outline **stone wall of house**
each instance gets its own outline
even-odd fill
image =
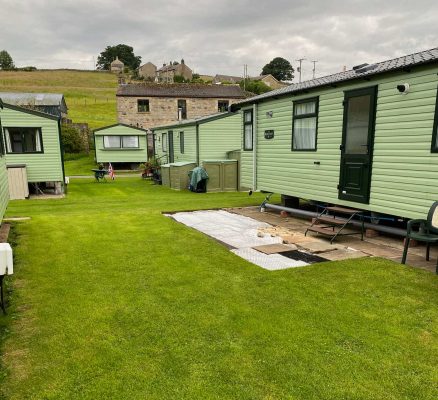
[[[186,100],[187,110],[187,119],[191,119],[216,113],[218,112],[218,101],[223,100],[228,100],[230,105],[240,100],[238,99],[198,98],[178,98],[138,97],[125,97],[119,96],[117,99],[117,108],[118,122],[146,129],[158,126],[161,126],[173,123],[178,120],[178,112],[177,101],[182,99]],[[150,112],[137,112],[137,99],[149,99]]]
[[[156,76],[157,71],[157,67],[153,64],[149,62],[140,67],[138,71],[139,75],[145,78],[148,78],[154,80]]]
[[[181,63],[176,66],[174,75],[179,75],[184,77],[185,79],[192,80],[193,77],[192,72],[192,71],[188,66],[183,63]]]

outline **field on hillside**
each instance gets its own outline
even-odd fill
[[[118,122],[117,121],[116,110],[116,99],[115,95],[117,88],[117,79],[116,75],[106,72],[65,70],[43,70],[39,71],[28,72],[20,71],[0,71],[0,91],[21,92],[45,92],[60,93],[64,94],[67,104],[69,110],[68,115],[74,122],[87,122],[92,130],[93,129]]]

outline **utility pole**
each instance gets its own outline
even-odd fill
[[[244,91],[246,90],[246,86],[247,72],[247,66],[248,68],[247,64],[244,64],[243,80],[244,86]]]
[[[313,60],[311,61],[313,64],[313,79],[315,79],[316,67],[316,63],[319,61],[317,60]]]
[[[298,61],[300,65],[297,69],[298,69],[299,75],[299,83],[301,83],[302,69],[302,61],[306,60],[305,58],[302,58],[295,60]]]

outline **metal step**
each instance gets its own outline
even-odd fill
[[[329,224],[335,226],[340,226],[344,225],[347,220],[343,218],[334,218],[334,216],[331,216],[323,215],[318,218],[317,217],[316,223],[323,222],[326,224]]]
[[[312,227],[308,227],[306,233],[309,231],[315,232],[326,235],[330,236],[334,236],[338,233],[337,232],[330,228],[327,228],[315,226],[310,226]]]
[[[346,214],[354,214],[360,212],[360,210],[343,207],[337,206],[330,206],[325,208],[330,211],[335,212]]]

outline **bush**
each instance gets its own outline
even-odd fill
[[[80,153],[85,151],[84,144],[80,136],[80,132],[75,128],[71,126],[63,124],[61,127],[61,133],[64,151],[66,153]]]
[[[174,83],[186,83],[191,82],[183,77],[184,76],[179,75],[175,75],[173,79]]]
[[[261,81],[247,79],[245,80],[246,81],[242,80],[239,85],[243,89],[245,85],[245,90],[256,94],[260,94],[271,91],[272,89],[263,82]]]

